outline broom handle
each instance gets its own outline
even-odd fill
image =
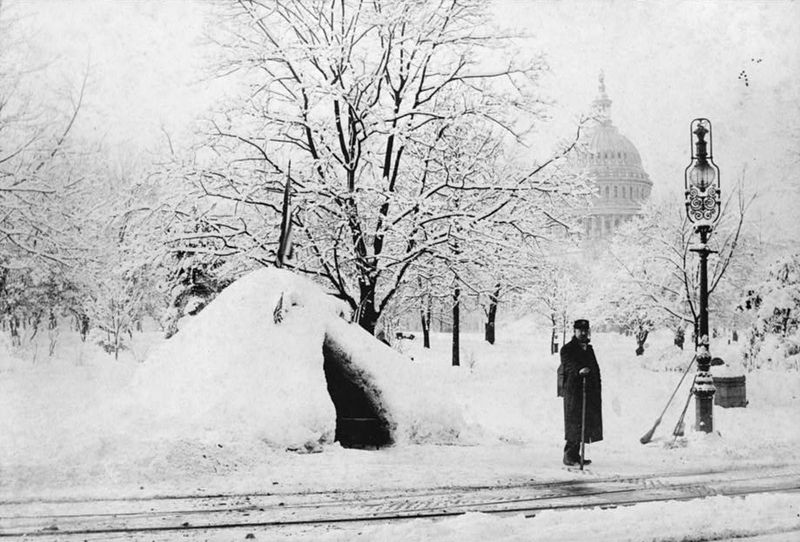
[[[653,435],[656,429],[660,424],[664,415],[689,371],[697,357],[695,353],[695,355],[687,366],[678,384],[669,399],[663,410],[650,429],[640,439],[640,443],[645,444],[651,441]]]
[[[693,381],[692,385],[689,390],[689,394],[679,419],[673,431],[673,443],[678,435],[679,430],[684,421],[685,416],[693,393],[694,381]]]
[[[692,366],[697,357],[695,354],[685,369],[678,384],[672,393],[666,405],[660,415],[659,420],[663,417],[666,411],[674,398],[682,383]]]

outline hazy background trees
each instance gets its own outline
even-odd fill
[[[696,319],[697,258],[690,250],[694,237],[678,197],[655,199],[610,242],[581,239],[581,223],[595,188],[571,167],[570,156],[585,123],[575,118],[569,139],[553,148],[554,134],[540,132],[551,109],[541,83],[549,68],[537,50],[518,50],[513,37],[491,27],[484,2],[474,0],[428,3],[406,0],[391,2],[228,0],[209,7],[208,84],[224,82],[226,90],[195,125],[163,130],[146,150],[95,137],[82,121],[98,113],[92,63],[58,78],[59,85],[41,86],[47,62],[31,61],[32,40],[0,4],[0,322],[18,345],[46,332],[57,342],[59,328],[70,325],[85,338],[117,355],[144,324],[173,335],[184,316],[196,313],[222,288],[255,267],[274,265],[280,230],[282,194],[290,182],[294,252],[286,267],[318,279],[349,305],[356,323],[392,338],[393,332],[451,330],[456,309],[464,326],[495,342],[497,322],[534,313],[537,325],[549,327],[553,345],[568,339],[572,318],[590,316],[596,327],[632,335],[631,345],[644,349],[649,331],[664,327],[691,332]],[[769,265],[789,249],[768,236],[763,212],[752,214],[745,175],[741,188],[726,186],[727,207],[713,237],[711,318],[720,333],[776,328],[763,304],[781,273],[768,274]],[[771,309],[794,314],[786,295]],[[783,334],[793,337],[790,315]]]

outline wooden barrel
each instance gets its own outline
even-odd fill
[[[714,404],[725,408],[732,407],[746,407],[748,403],[746,396],[746,380],[745,376],[736,376],[732,377],[713,377],[714,385],[716,388],[716,392],[714,396]]]

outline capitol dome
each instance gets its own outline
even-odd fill
[[[613,125],[610,115],[611,102],[606,93],[604,78],[601,73],[599,87],[600,95],[593,103],[596,116],[594,123],[581,141],[574,159],[577,167],[594,181],[598,192],[585,222],[585,232],[588,237],[609,237],[619,225],[635,216],[640,212],[642,204],[650,195],[652,184],[642,165],[641,157],[634,144]]]
[[[620,133],[616,127],[610,124],[600,129],[595,129],[587,139],[586,145],[589,150],[589,158],[595,156],[605,164],[612,165],[636,165],[641,166],[641,159],[637,149],[629,139]]]

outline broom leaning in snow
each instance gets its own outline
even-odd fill
[[[663,417],[681,385],[693,364],[696,359],[696,354],[687,366],[678,384],[669,399],[666,405],[651,429],[640,438],[641,444],[646,444],[651,441],[655,431],[661,422]]]
[[[688,409],[689,404],[694,391],[694,387],[695,381],[693,380],[692,384],[689,389],[688,397],[687,398],[684,407],[673,431],[673,438],[672,442],[669,446],[674,446],[676,441],[679,436],[684,436],[684,432],[685,424],[684,422],[686,413]]]

